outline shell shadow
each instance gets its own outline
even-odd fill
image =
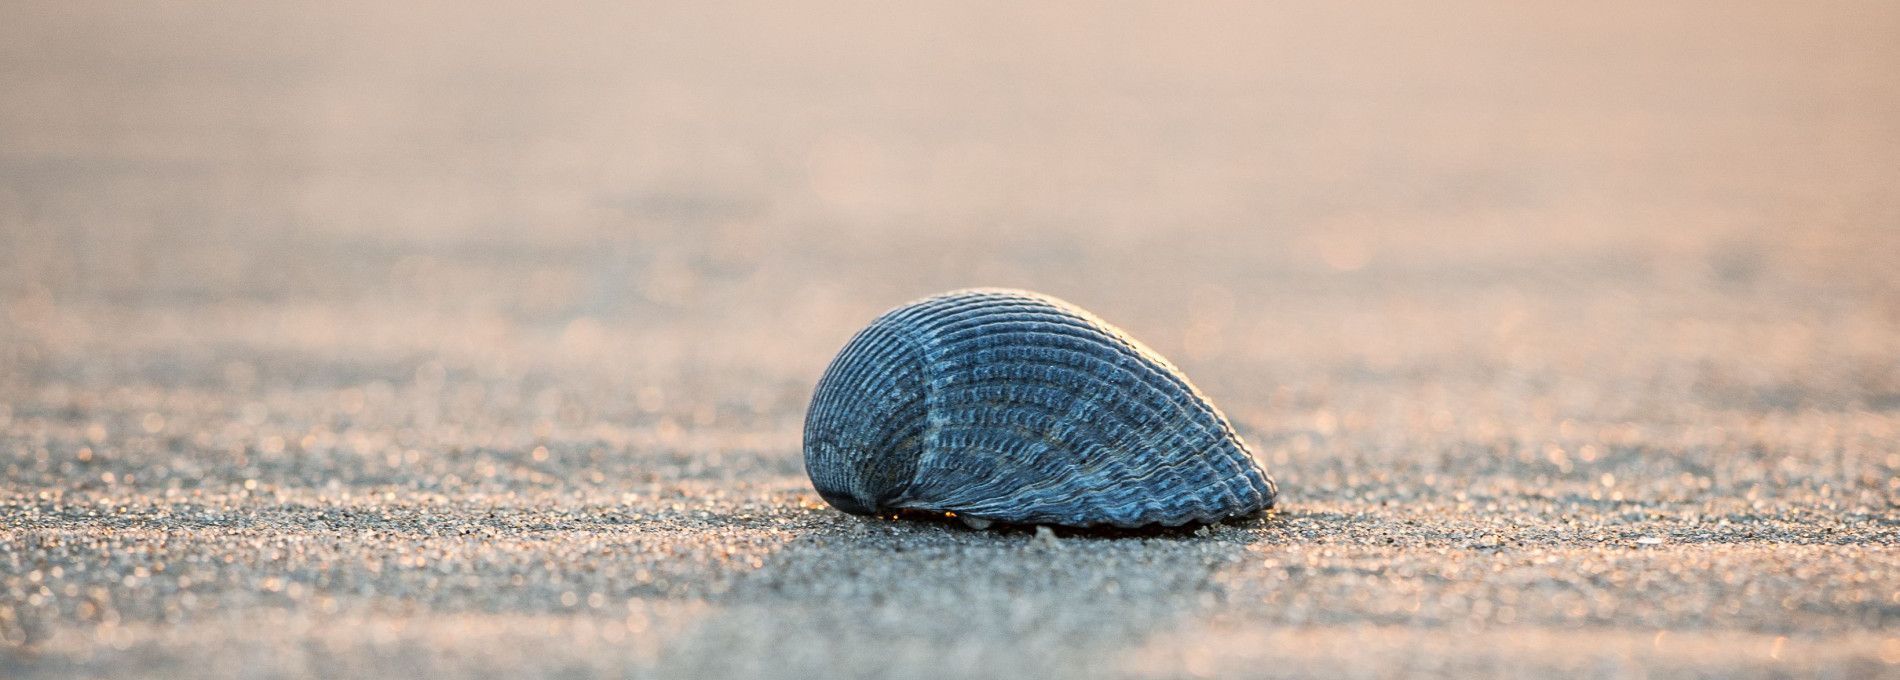
[[[857,516],[814,507],[799,519],[790,540],[707,602],[712,608],[694,625],[672,636],[650,670],[659,677],[707,677],[773,675],[841,677],[1113,677],[1125,668],[1129,655],[1232,603],[1223,575],[1250,562],[1254,547],[1283,521],[1278,513],[1208,525],[1130,529],[1055,529],[1058,541],[1039,540],[1035,525],[995,525],[978,531],[940,513]]]
[[[1133,528],[1109,526],[1079,527],[1017,523],[995,522],[985,528],[973,528],[952,514],[926,511],[906,510],[874,516],[854,516],[866,522],[887,519],[948,527],[951,531],[1008,536],[1035,535],[1039,527],[1048,526],[1061,537],[1113,539],[1174,539],[1189,540],[1205,538],[1208,530],[1219,527],[1268,528],[1283,518],[1278,511],[1270,509],[1253,514],[1226,518],[1216,522],[1191,522],[1176,526],[1153,524]]]

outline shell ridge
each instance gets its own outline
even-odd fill
[[[1135,386],[1119,388],[1119,395],[1128,399],[1105,399],[1110,403],[1124,407],[1101,411],[1112,415],[1113,422],[1080,422],[1088,429],[1102,432],[1102,439],[1115,448],[1145,454],[1116,469],[1128,474],[1116,476],[1123,484],[1160,478],[1164,485],[1228,492],[1224,478],[1233,473],[1233,465],[1227,465],[1226,475],[1201,460],[1156,453],[1171,450],[1200,450],[1225,433],[1217,422],[1208,422],[1207,414],[1188,407],[1183,399],[1167,399],[1169,395],[1147,382],[1136,382]],[[1138,435],[1142,429],[1170,434],[1162,440]],[[1120,354],[1112,364],[1121,369],[1132,357]],[[1022,490],[1023,495],[1042,489],[1033,487]]]
[[[946,296],[927,299],[917,304],[918,311],[929,319],[918,329],[926,334],[935,335],[941,334],[948,328],[954,328],[964,323],[979,322],[985,317],[1030,314],[1059,317],[1067,321],[1086,322],[1053,300],[1019,297],[1000,298],[976,296],[951,300]]]
[[[883,501],[892,495],[891,483],[907,484],[910,475],[903,474],[905,443],[922,444],[921,439],[892,439],[891,434],[902,426],[883,430],[881,435],[866,437],[879,431],[852,427],[852,420],[878,418],[890,420],[907,413],[909,405],[902,398],[910,372],[875,369],[888,366],[909,366],[914,373],[921,373],[921,362],[914,360],[915,348],[899,320],[886,313],[852,338],[820,381],[806,423],[807,474],[828,502],[841,492],[850,495],[855,506],[868,513],[884,510]],[[854,467],[848,459],[854,450],[876,452],[863,466]],[[885,489],[868,489],[851,481],[854,476],[862,482],[867,475],[883,482]],[[886,399],[849,401],[853,395],[868,394],[886,395]],[[910,391],[921,397],[921,390],[912,385]],[[890,479],[892,472],[905,479]],[[869,467],[870,461],[884,464]],[[855,404],[856,408],[845,408],[845,404]]]
[[[1093,496],[1114,500],[1140,489],[1142,481],[1166,477],[1169,472],[1188,462],[1174,456],[1160,460],[1161,465],[1144,471],[1110,460],[1109,470],[1125,473],[1121,475],[1110,474],[1106,471],[1063,479],[1061,484],[1039,484],[1014,490],[1005,497],[1009,502],[1030,504],[1034,508],[1060,508],[1073,505],[1080,499]],[[1233,491],[1234,487],[1251,488],[1254,484],[1251,475],[1243,471],[1225,472],[1201,465],[1193,479],[1176,478],[1158,486],[1180,490],[1191,490],[1197,493],[1179,497],[1180,503],[1164,503],[1148,506],[1158,510],[1168,510],[1172,516],[1202,504],[1198,503],[1200,493],[1215,492],[1234,504],[1258,510],[1264,508],[1264,499],[1257,494],[1247,494],[1248,498]],[[929,499],[947,509],[979,515],[992,508],[984,504],[970,504],[969,495],[982,496],[992,485],[984,483],[957,488],[959,492],[932,493],[914,489],[906,496],[917,501]],[[959,446],[968,453],[982,452],[983,447]],[[1066,493],[1056,493],[1064,483],[1070,487]],[[942,471],[942,466],[932,466],[935,471]]]
[[[1016,501],[1036,501],[1038,505],[1064,506],[1088,495],[1115,496],[1111,492],[1129,489],[1143,481],[1160,478],[1166,480],[1165,487],[1220,492],[1235,502],[1243,500],[1230,489],[1237,476],[1247,483],[1245,472],[1218,469],[1202,464],[1192,456],[1170,456],[1152,455],[1154,450],[1166,450],[1170,444],[1191,450],[1220,449],[1223,443],[1210,432],[1198,432],[1191,442],[1177,442],[1179,435],[1159,444],[1134,442],[1134,446],[1117,442],[1113,436],[1092,436],[1083,441],[1099,441],[1098,448],[1109,449],[1136,448],[1144,455],[1132,457],[1148,465],[1132,465],[1125,459],[1108,458],[1103,469],[1085,477],[1053,478],[1015,490],[1009,497]],[[945,509],[958,510],[953,504],[964,502],[963,493],[918,493],[924,489],[914,488],[907,498],[917,501],[929,500],[945,504]],[[960,466],[944,466],[939,456],[932,456],[919,467],[918,477],[926,477],[930,471],[963,471]],[[1013,431],[1026,439],[1050,439],[1049,434],[1017,426]],[[966,450],[974,448],[960,442],[952,444],[938,441],[931,448]],[[1167,477],[1186,466],[1198,473],[1191,476],[1175,475],[1172,480]],[[980,424],[972,423],[963,428],[940,428],[940,432],[957,433]],[[1075,487],[1065,494],[1054,494],[1063,482]],[[1081,422],[1091,430],[1097,423]],[[962,509],[975,511],[975,506]]]
[[[978,402],[984,390],[982,386],[1017,384],[1034,384],[1034,386],[1044,386],[1051,391],[1070,391],[1061,379],[1047,380],[1040,378],[1034,378],[1018,372],[1011,374],[1004,374],[981,384],[971,384],[964,382],[953,389],[945,389],[939,386],[939,393],[934,401],[941,406],[949,406],[960,401],[969,401],[968,397],[978,396]],[[1087,399],[1076,399],[1063,413],[1046,410],[1031,413],[1048,421],[1037,429],[1032,428],[1027,431],[1020,431],[1020,435],[1029,439],[1069,439],[1062,436],[1062,429],[1088,429],[1092,433],[1103,427],[1095,422],[1070,422],[1070,415],[1092,402]],[[1155,422],[1167,418],[1164,413],[1151,411],[1144,414],[1136,414],[1133,419],[1126,416],[1117,416],[1117,431],[1108,431],[1092,438],[1102,442],[1102,448],[1137,448],[1128,444],[1141,444],[1118,432],[1127,431],[1133,427],[1128,427],[1122,422]],[[1145,479],[1153,474],[1153,469],[1136,469],[1137,465],[1111,465],[1114,470],[1129,469],[1141,475],[1121,475],[1121,481],[1125,482],[1130,477]],[[1039,492],[1048,484],[1033,484],[1017,491],[1018,498]],[[1196,439],[1205,439],[1219,431],[1210,431],[1202,424],[1194,424]],[[1137,401],[1122,401],[1127,405],[1135,405],[1146,410],[1150,407],[1144,398]],[[940,456],[930,456],[922,467],[934,467]],[[1157,458],[1157,462],[1176,463],[1168,460],[1169,456],[1144,456],[1144,458]],[[1005,414],[1018,414],[1017,408],[1001,408],[998,412],[1005,412]],[[1065,365],[1046,366],[1042,368],[1056,368],[1056,370],[1069,370]],[[947,418],[939,418],[940,427],[949,427]],[[930,448],[951,448],[945,443],[938,443]],[[965,426],[970,427],[980,427],[983,422],[974,422]],[[1090,376],[1085,372],[1075,372],[1075,376]],[[971,370],[981,370],[987,365],[979,365]],[[1128,463],[1113,459],[1111,463]],[[1176,484],[1176,486],[1193,486],[1193,484]],[[1025,368],[1020,365],[1014,365],[1010,368]],[[949,379],[947,375],[939,383]],[[1033,406],[1055,406],[1053,405],[1029,405]],[[920,468],[920,478],[923,473]],[[941,498],[947,501],[951,498]],[[985,413],[993,410],[984,410]]]
[[[1136,386],[1148,386],[1148,390],[1119,390],[1127,396],[1132,397],[1148,412],[1137,415],[1136,422],[1173,422],[1175,434],[1164,441],[1110,441],[1110,447],[1137,449],[1149,454],[1176,446],[1199,444],[1198,449],[1217,442],[1208,440],[1232,432],[1218,413],[1193,402],[1204,399],[1197,391],[1179,390],[1194,398],[1167,399],[1152,383],[1152,378],[1163,378],[1162,384],[1185,388],[1179,381],[1165,379],[1172,376],[1143,364],[1143,359],[1152,361],[1158,357],[1151,352],[1142,353],[1140,346],[1123,342],[1127,338],[1108,335],[1111,343],[1078,333],[1082,331],[1101,331],[1084,325],[1085,319],[1073,314],[1052,314],[1063,322],[1058,326],[1069,333],[1051,332],[1049,322],[1024,321],[1012,315],[999,314],[994,305],[974,301],[960,306],[957,314],[936,316],[964,323],[960,328],[953,323],[938,324],[958,330],[932,334],[931,367],[939,370],[951,368],[958,363],[981,366],[1012,350],[1032,356],[1044,355],[1044,347],[1006,347],[1003,351],[986,355],[990,350],[978,349],[968,362],[951,361],[953,366],[939,365],[945,353],[965,343],[945,343],[952,338],[984,339],[983,333],[1009,327],[1021,335],[1080,342],[1084,346],[1105,350],[1114,360],[1102,359],[1097,352],[1077,351],[1078,355],[1100,367],[1140,370],[1149,381],[1137,381]],[[1083,481],[1052,476],[1039,483],[1019,489],[1009,498],[1016,501],[1039,499],[1045,503],[1059,506],[1072,503],[1081,497],[1159,477],[1170,487],[1217,493],[1231,501],[1249,505],[1259,503],[1258,499],[1246,500],[1233,490],[1235,476],[1241,477],[1242,487],[1254,487],[1246,468],[1253,466],[1233,458],[1246,455],[1244,451],[1221,450],[1219,470],[1202,456],[1141,456],[1155,459],[1149,466],[1116,465],[1109,469],[1127,474],[1102,478],[1085,485],[1077,485],[1070,493],[1047,497],[1042,494],[1064,483]],[[926,469],[943,470],[941,443],[927,447],[926,459],[919,467],[918,476],[925,476]],[[943,389],[941,384],[955,374],[941,374],[946,380],[932,380],[933,393]],[[937,500],[948,503],[960,500],[947,494]],[[938,394],[932,399],[939,405],[943,404],[945,395]],[[987,339],[995,341],[1007,336],[999,335]],[[1206,427],[1210,415],[1213,419],[1212,428]],[[1164,415],[1159,407],[1166,407],[1170,413]],[[912,499],[924,500],[917,495],[911,494]],[[1180,427],[1190,422],[1193,428]],[[1108,439],[1119,439],[1111,433]]]

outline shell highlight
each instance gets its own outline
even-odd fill
[[[1110,324],[1069,303],[1034,292],[973,288],[911,302],[881,315],[847,344],[820,379],[807,413],[804,435],[805,467],[818,493],[835,508],[860,515],[906,510],[955,513],[961,517],[1006,523],[1130,527],[1208,523],[1273,508],[1277,487],[1223,415],[1169,362]]]

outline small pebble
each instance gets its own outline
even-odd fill
[[[1034,540],[1035,544],[1040,547],[1055,548],[1061,548],[1060,543],[1058,538],[1054,531],[1049,526],[1036,526],[1036,534]]]

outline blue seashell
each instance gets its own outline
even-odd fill
[[[819,380],[805,420],[804,450],[807,472],[820,495],[837,509],[862,515],[905,510],[954,513],[979,529],[993,522],[1074,526],[1176,526],[1254,514],[1273,507],[1277,487],[1227,420],[1173,365],[1112,325],[1069,303],[1034,292],[973,288],[908,303],[880,316],[846,345]]]

